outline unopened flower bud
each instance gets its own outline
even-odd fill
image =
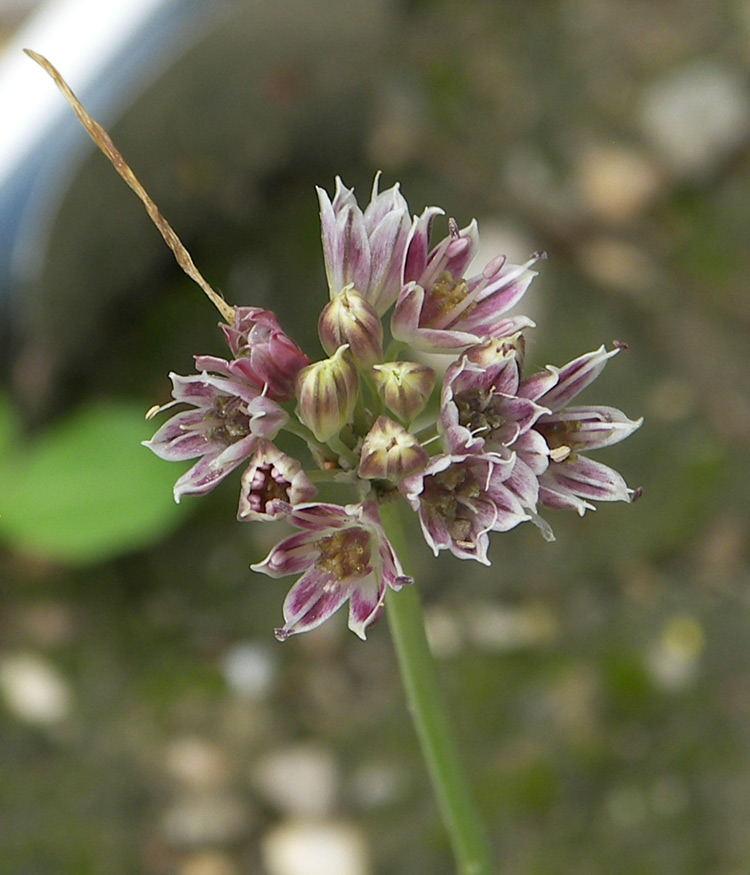
[[[350,351],[347,345],[341,345],[330,358],[312,364],[302,369],[297,377],[296,392],[298,403],[298,415],[302,422],[309,427],[319,441],[326,442],[340,431],[343,426],[351,421],[358,394],[358,374]]]
[[[295,379],[300,370],[309,363],[309,359],[296,344],[280,327],[277,317],[270,311],[254,307],[236,307],[233,326],[223,325],[222,329],[235,359],[228,364],[228,369],[232,375],[242,377],[265,392],[273,400],[284,402],[293,398]]]
[[[428,366],[412,362],[393,361],[374,365],[371,371],[379,396],[386,406],[404,422],[411,422],[424,408],[435,385],[435,372]]]
[[[384,479],[398,482],[425,467],[429,460],[429,456],[415,436],[408,432],[403,426],[384,416],[380,416],[365,438],[362,448],[359,475],[367,479]]]
[[[325,307],[322,312],[318,324],[319,337],[326,352],[331,356],[341,345],[348,344],[354,361],[358,366],[366,368],[383,360],[383,330],[381,320],[374,308],[350,285],[339,291]]]

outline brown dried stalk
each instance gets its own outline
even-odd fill
[[[234,309],[211,287],[198,270],[187,250],[114,145],[109,135],[88,113],[55,67],[43,56],[29,49],[24,49],[25,53],[40,65],[52,78],[92,139],[109,160],[119,174],[143,203],[150,218],[173,253],[179,266],[202,290],[218,310],[227,323],[232,323],[234,319]]]

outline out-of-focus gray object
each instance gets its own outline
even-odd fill
[[[100,330],[116,301],[126,302],[126,312],[134,312],[146,294],[146,280],[170,261],[172,257],[135,198],[90,142],[52,82],[21,50],[24,45],[46,56],[57,67],[94,117],[108,128],[121,152],[186,244],[201,247],[195,240],[220,239],[224,222],[238,232],[264,213],[268,179],[301,165],[318,170],[313,181],[332,185],[333,175],[352,162],[361,145],[368,102],[382,79],[382,57],[395,11],[391,0],[365,0],[353,15],[349,0],[284,0],[127,0],[97,5],[97,0],[61,0],[49,4],[7,48],[0,72],[0,108],[7,127],[21,111],[7,109],[8,88],[34,87],[38,127],[0,161],[0,306],[2,310],[0,358],[18,396],[37,410],[56,396],[61,371],[66,371],[69,384],[88,369],[94,349],[112,341]],[[40,25],[53,19],[56,6],[81,12],[59,45],[38,35]],[[310,214],[318,212],[310,185]],[[208,277],[232,296],[221,278]],[[99,21],[104,35],[90,36]],[[117,9],[121,19],[104,23]]]
[[[67,77],[91,112],[110,124],[153,78],[223,18],[230,5],[226,2],[203,3],[199,0],[110,0],[104,5],[95,0],[51,0],[40,7],[18,34],[6,45],[0,59],[0,112],[4,121],[0,148],[0,294],[3,298],[41,269],[48,236],[56,209],[71,179],[90,148],[79,124],[46,75],[22,52],[26,46],[48,57]]]

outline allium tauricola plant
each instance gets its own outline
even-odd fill
[[[521,265],[509,264],[501,254],[475,272],[471,267],[479,242],[476,220],[463,229],[450,219],[446,236],[435,235],[434,224],[443,211],[431,206],[413,219],[397,184],[381,192],[377,175],[368,205],[360,207],[352,191],[337,178],[334,198],[318,189],[328,293],[317,326],[325,357],[312,362],[284,332],[273,312],[239,305],[222,329],[229,347],[228,359],[196,355],[197,375],[173,376],[173,404],[183,406],[145,444],[163,459],[198,459],[175,485],[175,498],[207,492],[243,463],[238,519],[246,522],[286,519],[298,532],[283,539],[254,570],[276,577],[298,576],[284,602],[284,625],[275,631],[279,640],[317,627],[348,601],[350,629],[362,638],[383,609],[387,590],[411,584],[381,522],[380,506],[400,501],[416,513],[428,547],[488,565],[489,535],[531,521],[549,541],[553,532],[542,514],[547,507],[584,513],[598,501],[631,501],[636,494],[617,472],[587,454],[624,439],[641,425],[613,407],[571,404],[621,348],[589,352],[560,367],[530,370],[525,363],[524,333],[534,325],[528,317],[508,314],[531,286],[540,252]],[[282,453],[272,442],[286,429],[300,439],[297,459]],[[314,483],[337,483],[341,504],[316,502]],[[442,376],[419,358],[423,352],[444,353],[449,363]],[[432,392],[439,393],[439,405],[428,405]]]
[[[592,511],[597,501],[633,501],[638,495],[616,471],[588,455],[627,437],[641,425],[614,407],[575,403],[623,344],[582,354],[561,367],[534,368],[526,361],[524,336],[534,322],[513,312],[528,290],[543,252],[516,266],[499,254],[486,265],[472,266],[479,240],[476,220],[461,228],[450,218],[442,235],[434,226],[444,210],[429,206],[414,218],[397,184],[380,192],[378,174],[365,209],[339,178],[332,198],[318,188],[328,295],[317,324],[323,355],[301,350],[270,311],[251,306],[230,306],[210,287],[106,134],[89,116],[49,61],[29,52],[55,80],[94,140],[142,201],[184,270],[198,283],[222,315],[228,357],[197,355],[195,375],[171,375],[173,400],[150,413],[178,408],[145,445],[163,459],[195,462],[175,483],[174,498],[208,493],[241,466],[237,519],[242,522],[285,522],[292,530],[253,569],[276,578],[297,577],[284,601],[279,641],[320,626],[348,601],[349,627],[362,639],[386,606],[411,711],[461,875],[488,875],[496,870],[453,745],[412,579],[404,570],[406,541],[396,507],[415,513],[428,548],[489,565],[490,534],[531,522],[546,540],[554,539],[546,510]],[[284,431],[296,439],[298,451],[291,457],[274,443]],[[317,487],[326,482],[341,496],[336,503],[317,499]],[[444,354],[439,374],[422,356],[424,352]]]

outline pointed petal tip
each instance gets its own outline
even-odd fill
[[[362,623],[349,624],[349,628],[361,641],[366,641],[366,625]]]
[[[274,635],[276,640],[283,643],[285,641],[294,634],[294,630],[285,627],[281,627],[274,630]]]

